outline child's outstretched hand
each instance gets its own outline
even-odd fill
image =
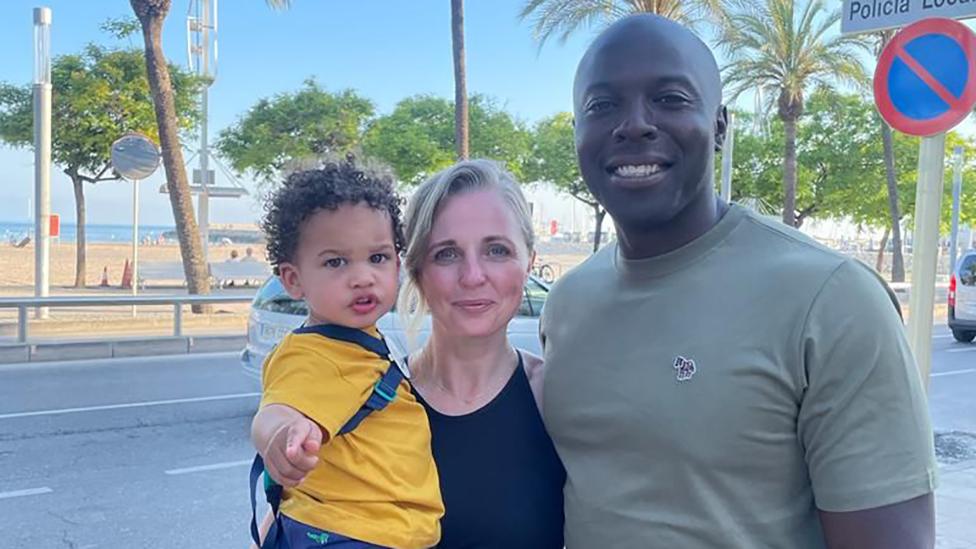
[[[287,487],[292,487],[301,483],[307,475],[318,463],[318,452],[321,447],[323,435],[319,425],[302,415],[282,425],[274,435],[263,455],[266,469],[273,479],[280,484]]]

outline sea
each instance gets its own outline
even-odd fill
[[[87,224],[86,229],[87,243],[132,243],[132,225]],[[20,242],[24,237],[33,235],[34,227],[33,223],[27,222],[8,222],[0,221],[0,242]],[[139,230],[140,242],[149,239],[154,240],[160,235],[167,232],[172,233],[176,229],[172,226],[148,225],[140,225]],[[64,243],[75,243],[77,235],[75,223],[62,221],[60,240]]]

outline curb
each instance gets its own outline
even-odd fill
[[[116,358],[237,351],[243,349],[246,343],[244,336],[181,336],[179,337],[159,337],[139,339],[124,339],[112,340],[56,342],[39,342],[20,344],[0,344],[0,364]]]

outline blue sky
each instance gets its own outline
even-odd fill
[[[260,98],[297,89],[305,78],[313,76],[329,90],[353,88],[374,101],[379,113],[389,112],[400,98],[426,92],[453,99],[453,83],[449,4],[446,0],[386,1],[294,0],[291,10],[271,11],[262,0],[224,0],[219,3],[219,75],[211,90],[211,135],[231,124]],[[571,108],[571,83],[575,65],[593,33],[582,33],[564,45],[554,41],[540,51],[532,39],[530,28],[516,17],[523,0],[470,0],[466,2],[466,38],[469,93],[483,93],[493,97],[522,120],[530,123],[550,114]],[[132,15],[127,0],[51,0],[47,4],[53,11],[52,46],[54,55],[78,52],[87,42],[124,45],[98,29],[107,18]],[[25,85],[32,77],[32,10],[39,1],[7,0],[0,2],[0,80]],[[0,147],[0,221],[28,221],[28,202],[33,196],[33,152]],[[89,223],[128,223],[131,219],[131,189],[128,183],[110,182],[87,188]],[[164,47],[171,61],[186,66],[185,18],[190,0],[175,0],[165,26]],[[161,169],[141,186],[141,223],[171,224],[172,216],[167,197],[156,192],[163,180]],[[261,212],[254,198],[211,200],[212,223],[252,222]],[[70,181],[55,168],[52,172],[52,210],[68,221],[75,217]],[[130,41],[141,48],[140,35]]]

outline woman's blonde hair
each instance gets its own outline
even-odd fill
[[[420,185],[408,202],[404,222],[406,245],[403,261],[406,276],[399,295],[397,309],[411,350],[415,350],[418,332],[429,309],[419,288],[421,267],[428,251],[430,235],[435,218],[441,206],[449,197],[463,193],[482,190],[493,190],[499,193],[514,215],[519,225],[530,255],[534,248],[534,236],[529,205],[518,183],[513,176],[497,162],[484,159],[474,159],[459,162],[435,175]]]

